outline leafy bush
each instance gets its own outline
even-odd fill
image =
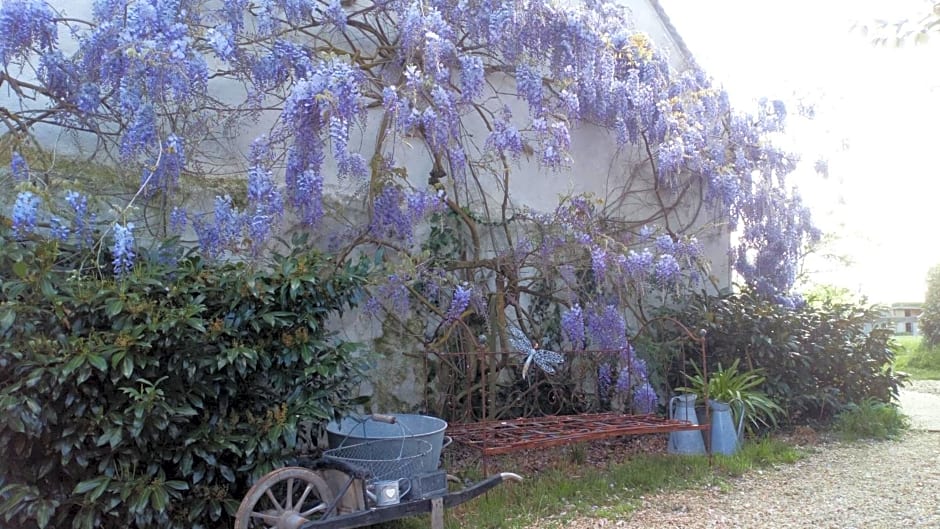
[[[897,405],[878,401],[874,399],[867,399],[858,404],[850,403],[837,417],[835,423],[835,429],[843,439],[852,441],[862,439],[890,439],[896,437],[909,427],[909,420],[901,411]]]
[[[793,307],[783,306],[746,289],[741,292],[721,297],[703,297],[676,317],[692,329],[706,329],[710,370],[719,364],[729,365],[739,359],[748,369],[761,369],[766,378],[763,389],[771,399],[785,409],[789,418],[797,422],[804,419],[829,420],[848,403],[859,402],[871,398],[886,403],[896,396],[902,377],[892,370],[893,354],[890,330],[872,327],[879,318],[879,312],[873,307],[827,300]]]
[[[247,484],[290,456],[300,420],[327,419],[348,405],[361,369],[353,355],[353,344],[336,342],[324,327],[326,318],[358,302],[366,264],[335,269],[329,259],[315,252],[299,250],[274,258],[270,270],[256,270],[242,264],[211,265],[191,256],[163,251],[118,281],[100,275],[102,267],[81,267],[99,257],[94,250],[71,249],[50,241],[17,242],[3,229],[0,257],[0,381],[0,508],[5,526],[74,527],[227,527]]]
[[[912,352],[906,363],[907,367],[924,370],[940,371],[940,346],[929,346],[923,343]]]

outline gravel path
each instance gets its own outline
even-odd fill
[[[730,487],[657,494],[644,498],[638,510],[629,519],[607,520],[585,518],[564,524],[567,529],[647,528],[808,528],[869,529],[940,528],[940,432],[940,385],[940,380],[927,383],[918,382],[902,392],[902,407],[913,417],[914,428],[897,441],[848,444],[831,443],[819,446],[804,460],[772,470],[751,473],[732,482]]]

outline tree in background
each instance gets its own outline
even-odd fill
[[[936,265],[929,270],[927,276],[927,288],[925,302],[919,325],[924,337],[924,344],[931,347],[940,345],[940,265]]]

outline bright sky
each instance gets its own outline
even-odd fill
[[[792,100],[795,93],[817,101],[818,117],[811,123],[792,123],[791,136],[810,168],[820,154],[829,160],[829,180],[804,173],[797,178],[801,193],[813,209],[818,225],[838,238],[830,249],[855,261],[848,267],[813,263],[815,282],[840,285],[867,296],[871,302],[923,301],[927,269],[940,261],[940,239],[933,231],[940,223],[940,132],[940,32],[925,46],[910,44],[901,48],[879,48],[869,45],[870,39],[851,29],[854,23],[915,18],[930,7],[921,0],[790,0],[783,2],[744,0],[660,0],[701,66],[730,92],[733,104],[745,104],[759,96]]]

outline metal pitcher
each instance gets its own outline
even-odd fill
[[[678,431],[670,433],[667,449],[668,453],[679,454],[706,454],[703,436],[701,430],[688,430],[686,431]],[[671,398],[669,402],[669,418],[682,421],[686,421],[694,425],[699,425],[695,409],[697,394],[683,394]]]
[[[744,419],[744,405],[742,401],[736,399],[730,403],[715,401],[708,401],[711,408],[711,453],[730,455],[734,453],[740,448]],[[739,418],[737,426],[735,427],[731,408],[735,403],[739,406]]]

